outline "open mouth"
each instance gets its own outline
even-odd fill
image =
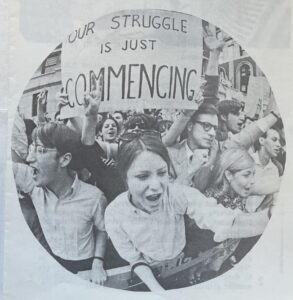
[[[160,193],[156,193],[158,194],[154,194],[147,196],[146,195],[146,199],[149,201],[154,202],[159,200],[162,194]]]

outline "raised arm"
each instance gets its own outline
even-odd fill
[[[202,91],[202,98],[200,102],[210,103],[211,104],[216,105],[218,101],[219,75],[218,77],[219,71],[218,72],[219,62],[219,57],[223,48],[224,44],[224,40],[218,40],[209,30],[204,30],[204,41],[210,52],[206,73],[206,80],[203,86],[201,87]],[[179,116],[174,122],[165,137],[163,137],[163,142],[166,147],[172,146],[176,141],[185,128],[188,122],[195,111],[196,110],[183,110]]]
[[[277,113],[273,112],[271,112],[266,116],[250,124],[246,127],[242,129],[239,133],[235,134],[232,138],[223,144],[224,148],[228,148],[232,145],[235,144],[238,146],[245,147],[243,148],[249,149],[255,142],[260,137],[279,120],[279,117]]]
[[[37,119],[38,125],[41,125],[46,123],[45,112],[46,114],[47,99],[48,91],[46,90],[42,90],[39,94],[37,100],[38,109],[37,110]]]

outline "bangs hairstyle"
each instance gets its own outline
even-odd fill
[[[203,103],[203,104],[199,106],[198,110],[193,114],[190,120],[193,124],[197,121],[199,115],[205,114],[212,115],[217,115],[218,117],[218,111],[216,107],[212,104],[208,103]]]
[[[112,116],[108,116],[110,117],[104,118],[103,117],[102,121],[98,123],[98,131],[101,132],[103,128],[104,124],[107,120],[112,120],[115,124],[118,131],[119,125],[118,127],[118,123]]]
[[[39,127],[38,127],[33,131],[32,138],[36,144],[38,138],[46,148],[56,148],[59,155],[63,155],[67,153],[71,153],[72,157],[71,161],[67,167],[73,170],[78,170],[82,168],[82,164],[81,159],[82,155],[81,150],[82,152],[82,144],[79,135],[74,131],[66,126],[66,125],[55,122],[51,122]]]
[[[117,162],[117,166],[120,173],[123,179],[126,180],[126,176],[129,169],[131,165],[137,156],[141,153],[145,151],[149,151],[158,155],[166,162],[168,167],[168,171],[170,172],[171,161],[167,150],[160,139],[160,138],[152,136],[146,134],[135,138],[131,141],[123,142],[119,148]]]
[[[227,170],[234,174],[238,172],[249,168],[254,167],[255,163],[253,158],[250,155],[246,149],[242,148],[238,148],[234,147],[236,148],[231,148],[226,150],[220,154],[219,159],[216,160],[213,170],[212,175],[211,182],[211,186],[217,186],[223,183],[225,170]]]

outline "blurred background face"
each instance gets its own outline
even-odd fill
[[[110,119],[107,119],[104,123],[102,129],[101,128],[101,133],[103,140],[107,142],[111,142],[115,141],[116,137],[117,137],[118,129],[114,120]]]
[[[228,114],[226,124],[228,131],[230,131],[234,134],[235,134],[241,131],[243,124],[244,124],[245,116],[244,112],[240,111],[239,112],[231,113]]]
[[[281,149],[280,137],[279,133],[275,130],[273,129],[269,129],[267,133],[267,134],[266,138],[262,138],[262,145],[267,154],[272,158],[276,157],[279,153]]]
[[[132,200],[135,206],[141,209],[150,213],[157,211],[162,200],[167,187],[169,181],[168,168],[167,163],[163,160],[161,156],[149,151],[143,151],[136,157],[130,166],[127,172],[127,183],[129,191],[132,197]]]
[[[190,130],[189,131],[188,136],[188,140],[197,148],[210,149],[215,139],[216,134],[216,130],[215,127],[218,127],[218,119],[217,115],[207,114],[200,114],[202,115],[198,115],[197,119]],[[205,123],[211,125],[212,125],[210,129],[206,131],[205,126],[201,123]]]
[[[231,178],[229,180],[231,189],[238,195],[242,197],[248,197],[250,193],[252,187],[255,181],[254,177],[255,175],[255,168],[253,165],[253,167],[245,169],[242,170],[234,173],[229,173],[231,174]]]
[[[123,115],[122,117],[121,113],[117,112],[112,115],[113,117],[117,122],[120,128],[123,124]]]

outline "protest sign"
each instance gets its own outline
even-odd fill
[[[202,20],[186,14],[159,10],[134,10],[110,14],[87,24],[71,33],[62,46],[62,83],[69,97],[69,106],[63,108],[61,113],[62,117],[71,117],[81,114],[84,93],[93,90],[93,80],[99,80],[102,76],[102,96],[101,111],[106,111],[110,109],[149,108],[195,108],[195,96],[199,88],[202,65],[203,48],[202,43]]]
[[[268,104],[271,92],[271,89],[268,82],[266,78],[262,76],[258,77],[249,76],[248,92],[246,97],[245,110],[246,115],[252,118],[254,117],[256,113],[261,116],[263,112]]]

